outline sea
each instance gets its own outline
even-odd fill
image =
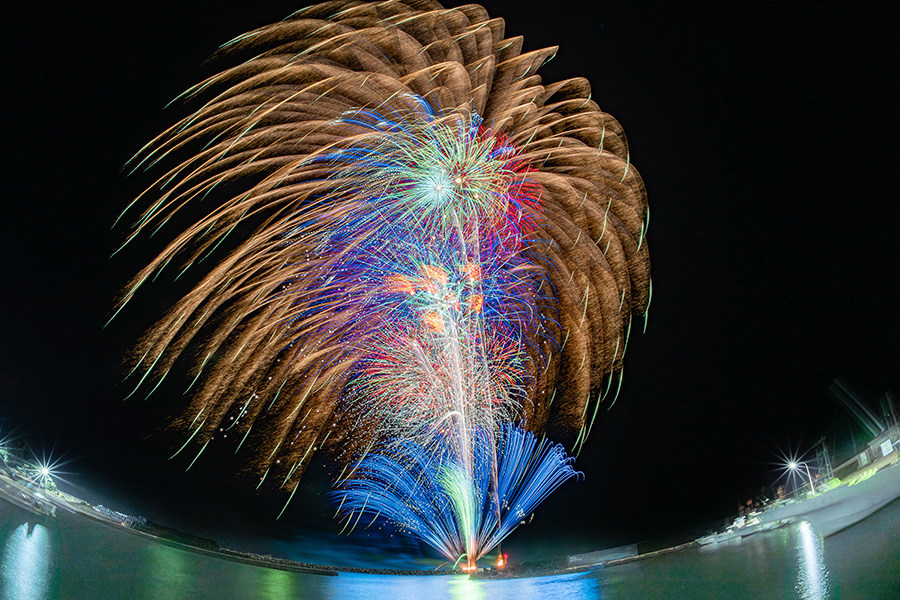
[[[479,580],[461,576],[406,576],[342,573],[336,577],[292,572],[238,563],[177,548],[62,511],[54,518],[40,517],[0,499],[0,596],[3,600],[84,599],[96,600],[279,599],[425,600],[640,599],[825,599],[900,600],[900,501],[894,501],[865,520],[824,540],[806,521],[755,535],[736,543],[712,548],[692,546],[687,549],[616,566],[597,568],[587,572],[497,580]]]

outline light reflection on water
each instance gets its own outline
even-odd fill
[[[377,576],[353,573],[343,573],[337,577],[323,578],[326,587],[329,591],[331,597],[336,599],[349,598],[364,600],[387,598],[391,600],[417,600],[435,598],[446,598],[454,600],[480,600],[484,598],[481,582],[469,580],[467,576]]]
[[[803,521],[797,525],[795,530],[799,535],[795,546],[798,565],[798,573],[796,589],[802,600],[826,600],[830,598],[828,582],[828,573],[825,565],[822,539],[808,522]]]
[[[900,501],[865,522],[824,542],[810,525],[801,522],[705,552],[696,548],[587,573],[504,580],[470,580],[464,576],[392,576],[345,573],[332,577],[295,573],[230,562],[157,542],[64,513],[53,519],[39,518],[0,500],[0,597],[4,600],[60,599],[129,600],[239,599],[418,600],[522,600],[535,598],[623,600],[653,598],[727,598],[731,599],[796,598],[803,600],[893,599],[900,586],[896,557],[900,557]]]
[[[471,580],[467,577],[454,578],[449,583],[449,595],[454,600],[484,600],[485,597],[483,588],[484,583],[477,580]]]
[[[345,574],[327,579],[327,586],[335,599],[371,600],[389,598],[393,600],[420,600],[424,599],[469,600],[505,599],[518,600],[552,598],[556,600],[601,598],[599,581],[587,574],[578,573],[563,575],[502,580],[472,580],[465,576],[428,576],[420,577],[398,576],[377,576],[358,574]]]
[[[489,582],[496,586],[496,592],[502,592],[503,597],[514,599],[551,598],[556,599],[597,599],[601,598],[601,585],[598,579],[587,573],[576,573],[564,575],[531,578],[508,581],[497,581]],[[496,597],[496,593],[492,592],[490,597]],[[606,593],[602,597],[607,598]]]
[[[261,598],[295,598],[299,596],[299,590],[296,585],[296,581],[292,574],[286,571],[271,569],[256,569],[255,573],[257,580],[255,588],[259,593]]]
[[[144,549],[144,557],[143,562],[149,567],[146,581],[141,590],[143,596],[149,600],[155,598],[178,598],[187,597],[187,585],[191,576],[187,562],[190,558],[185,552],[159,544],[149,544]]]
[[[56,594],[53,589],[56,579],[52,570],[52,560],[55,550],[52,546],[50,532],[39,523],[25,522],[16,527],[6,539],[0,566],[0,598],[24,600],[43,599]]]

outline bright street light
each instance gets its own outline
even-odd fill
[[[805,463],[800,463],[805,467],[808,478],[810,485],[811,492],[815,492],[813,481],[810,473],[808,465]],[[788,464],[788,468],[795,472],[798,468],[799,464],[793,461]]]

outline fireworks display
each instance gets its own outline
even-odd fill
[[[174,238],[122,293],[117,313],[141,286],[164,272],[198,272],[197,283],[137,344],[132,372],[138,389],[155,390],[172,368],[189,372],[191,403],[178,422],[196,456],[230,432],[258,477],[292,491],[315,454],[324,451],[344,466],[333,494],[347,524],[386,517],[455,560],[464,555],[470,568],[561,482],[575,475],[563,448],[528,433],[549,430],[577,449],[583,444],[605,394],[614,395],[633,318],[649,306],[646,196],[618,123],[597,107],[583,78],[544,86],[536,72],[556,49],[521,53],[522,38],[505,38],[503,20],[491,19],[479,5],[447,9],[432,1],[401,2],[330,2],[302,10],[281,22],[241,36],[223,47],[220,58],[239,62],[185,93],[203,106],[148,145],[133,159],[134,169],[175,164],[122,214],[136,221],[128,239],[175,230]]]
[[[371,518],[386,515],[401,528],[416,535],[449,558],[467,557],[467,568],[474,568],[476,560],[495,547],[550,493],[565,481],[576,475],[562,446],[545,441],[538,443],[533,434],[508,423],[501,424],[497,432],[474,430],[470,436],[473,448],[471,471],[453,450],[455,444],[439,434],[422,444],[403,439],[383,451],[367,454],[354,469],[354,474],[343,482],[333,494],[349,524],[356,524],[365,513]]]

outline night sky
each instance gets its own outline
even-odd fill
[[[602,415],[577,463],[585,481],[567,484],[538,509],[534,521],[510,538],[512,545],[585,539],[594,547],[671,535],[723,519],[777,476],[777,451],[806,450],[823,434],[840,449],[850,447],[851,421],[826,390],[833,378],[843,377],[873,404],[886,389],[900,395],[898,235],[896,61],[895,16],[859,8],[830,13],[814,3],[731,6],[668,3],[598,2],[577,10],[572,2],[486,2],[490,15],[506,18],[507,36],[524,34],[526,50],[559,44],[558,56],[539,71],[546,82],[585,75],[599,106],[622,122],[649,195],[653,296],[647,332],[630,337],[622,393],[613,409]],[[274,523],[284,497],[259,497],[225,465],[200,460],[186,475],[184,461],[166,461],[176,440],[157,433],[185,400],[178,395],[125,398],[129,391],[121,361],[133,341],[184,290],[170,281],[156,284],[104,330],[117,291],[149,260],[158,246],[150,242],[109,258],[128,230],[109,229],[120,210],[152,180],[152,175],[124,176],[122,166],[143,144],[189,111],[184,105],[164,106],[181,91],[218,69],[204,62],[222,42],[285,16],[305,3],[158,2],[101,8],[76,3],[16,5],[2,33],[4,126],[0,356],[0,427],[24,437],[33,449],[76,459],[65,468],[83,493],[164,522],[205,533],[222,530],[269,535],[328,522],[325,477],[314,473],[286,517]]]

